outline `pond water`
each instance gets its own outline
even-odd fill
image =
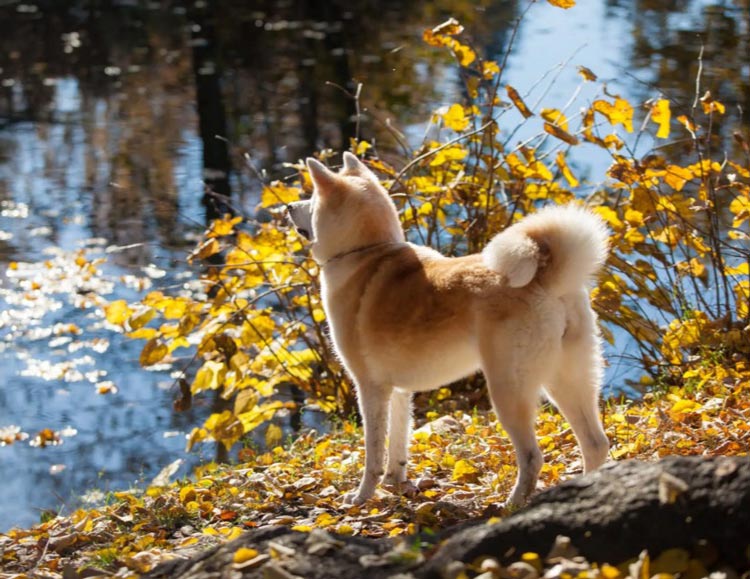
[[[221,210],[222,198],[204,196],[206,183],[244,213],[252,215],[260,186],[242,158],[275,176],[284,175],[284,165],[323,147],[341,149],[356,132],[352,79],[362,83],[362,136],[376,140],[384,156],[398,151],[387,125],[397,126],[411,146],[419,146],[431,110],[461,98],[460,82],[449,60],[421,44],[421,31],[453,15],[463,22],[478,46],[495,59],[504,53],[526,2],[514,0],[314,3],[303,0],[187,2],[119,0],[104,3],[11,1],[0,4],[0,309],[0,428],[16,426],[31,437],[0,448],[0,475],[5,486],[0,503],[0,530],[37,521],[43,508],[68,512],[80,503],[80,497],[147,483],[163,468],[180,457],[179,477],[213,453],[208,447],[184,454],[185,434],[209,412],[208,402],[186,413],[173,413],[174,383],[167,372],[145,371],[138,365],[139,346],[114,332],[102,321],[101,299],[134,299],[146,288],[180,289],[188,269],[185,259],[206,220],[206,212]],[[616,93],[638,102],[662,94],[689,103],[693,97],[698,52],[704,46],[705,86],[727,104],[750,108],[750,40],[747,2],[687,0],[580,0],[566,13],[541,1],[530,8],[519,27],[504,77],[533,103],[543,96],[545,106],[564,106],[578,86],[577,64],[593,69]],[[594,156],[575,160],[585,194],[602,182],[608,159]],[[620,386],[629,368],[621,361],[628,344],[619,342],[609,353],[608,385]],[[63,444],[46,444],[42,428],[57,432]]]

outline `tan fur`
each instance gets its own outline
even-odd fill
[[[598,417],[597,398],[602,366],[598,334],[584,283],[606,256],[606,232],[597,217],[578,208],[547,209],[498,235],[481,254],[449,259],[430,249],[405,242],[393,203],[372,173],[351,154],[346,154],[344,171],[335,174],[313,159],[307,162],[315,188],[313,200],[290,206],[290,214],[297,227],[312,228],[313,254],[321,266],[322,295],[336,351],[356,384],[365,428],[366,466],[359,490],[346,496],[347,502],[362,502],[372,495],[383,472],[386,434],[390,432],[387,475],[390,482],[405,482],[410,416],[410,392],[437,388],[482,369],[496,410],[518,453],[519,474],[509,502],[521,505],[535,487],[542,461],[533,430],[539,394],[544,386],[571,424],[583,450],[586,471],[599,466],[606,457],[608,444]]]

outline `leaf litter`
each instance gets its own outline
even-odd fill
[[[286,447],[277,446],[266,453],[243,448],[239,465],[210,464],[197,468],[192,478],[168,482],[180,464],[176,461],[162,472],[152,486],[144,489],[108,493],[99,506],[53,517],[29,529],[13,529],[0,536],[0,565],[5,577],[63,577],[64,570],[91,568],[107,575],[136,576],[173,557],[187,557],[209,547],[235,539],[246,530],[268,525],[282,525],[301,532],[329,531],[334,535],[355,535],[372,538],[406,536],[439,530],[468,520],[509,515],[501,506],[508,495],[515,475],[515,457],[506,434],[491,412],[467,412],[458,410],[440,418],[434,411],[427,414],[427,423],[413,433],[409,469],[410,484],[399,488],[384,485],[373,499],[360,506],[343,506],[340,497],[356,484],[364,460],[360,427],[345,421],[329,434],[304,433]],[[735,388],[713,383],[692,394],[676,387],[638,402],[608,403],[603,414],[607,433],[612,443],[610,458],[652,460],[668,455],[743,454],[750,440],[750,379],[746,374]],[[463,569],[464,576],[528,579],[650,577],[643,566],[671,576],[702,577],[706,566],[683,550],[671,550],[651,561],[646,553],[630,566],[593,565],[568,551],[566,555],[522,554],[518,562],[504,569],[491,559],[476,569]],[[546,460],[538,487],[545,488],[580,474],[582,464],[571,428],[553,408],[545,404],[537,421],[537,435]],[[238,550],[234,565],[241,569],[264,564],[273,554]],[[665,501],[680,490],[668,481],[663,481]],[[4,436],[14,436],[14,430],[3,429]]]

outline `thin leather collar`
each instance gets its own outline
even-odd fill
[[[402,244],[405,242],[380,242],[378,243],[372,244],[360,247],[344,252],[335,255],[320,265],[321,268],[323,268],[335,261],[339,260],[350,255],[367,251],[380,247],[388,245],[393,245]]]

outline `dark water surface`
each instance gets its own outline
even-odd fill
[[[108,490],[146,483],[176,458],[184,459],[177,476],[190,473],[190,466],[213,455],[210,448],[186,456],[184,435],[210,411],[204,404],[183,415],[172,412],[172,379],[167,371],[144,371],[137,362],[141,344],[126,341],[103,322],[100,297],[134,299],[148,287],[181,291],[187,269],[185,258],[210,212],[223,210],[223,199],[203,196],[207,184],[242,211],[252,215],[259,188],[255,175],[243,163],[247,152],[255,168],[280,177],[284,165],[324,147],[343,149],[358,130],[387,156],[420,144],[431,110],[461,98],[461,81],[445,56],[421,44],[421,32],[454,14],[490,58],[502,55],[526,2],[510,0],[407,2],[380,0],[344,2],[266,1],[4,1],[0,4],[0,439],[17,426],[32,438],[0,448],[0,530],[37,521],[42,508],[71,510],[86,491],[95,498]],[[676,101],[692,102],[698,53],[704,45],[705,85],[737,115],[737,107],[750,108],[749,18],[747,1],[651,0],[582,0],[568,13],[539,2],[521,23],[504,77],[533,103],[543,96],[546,107],[564,107],[579,86],[575,66],[584,64],[610,83],[611,90],[637,102],[663,93]],[[585,194],[601,183],[609,159],[593,157],[577,160],[577,173],[590,176],[581,189]],[[619,357],[628,347],[620,343],[610,354],[609,384],[617,386],[626,370]],[[63,444],[41,448],[28,443],[45,427],[62,433]],[[351,95],[362,82],[361,105],[365,111],[357,123]],[[107,258],[92,271],[89,264],[99,257]]]

